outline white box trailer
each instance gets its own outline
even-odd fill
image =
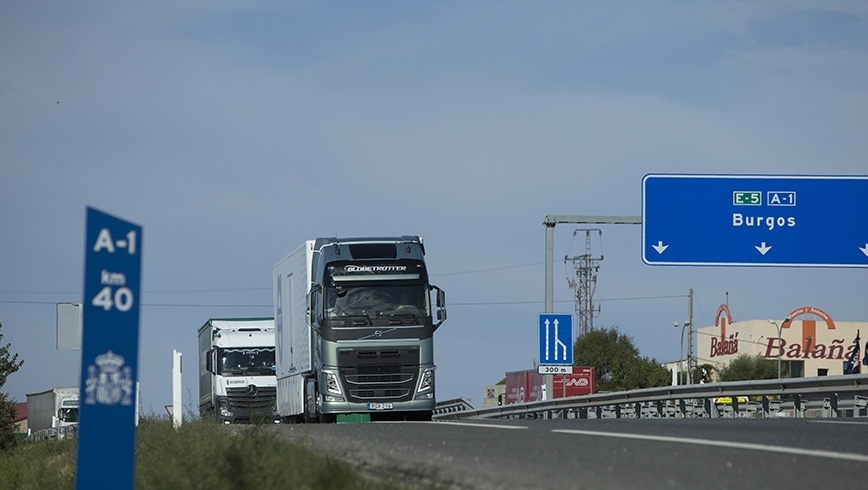
[[[306,319],[307,311],[307,298],[312,280],[311,266],[313,258],[314,240],[308,240],[277,263],[273,269],[274,283],[274,297],[276,336],[277,411],[283,417],[302,413],[304,409],[304,383],[312,374],[313,347],[310,327]]]
[[[33,432],[47,429],[54,429],[78,424],[79,420],[80,399],[78,387],[57,387],[38,393],[27,394],[27,406],[28,428]]]

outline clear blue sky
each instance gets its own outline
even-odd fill
[[[868,3],[805,0],[797,2],[507,2],[234,2],[7,2],[0,7],[0,316],[3,339],[26,363],[2,388],[21,402],[29,392],[78,383],[78,354],[55,350],[55,302],[82,301],[85,207],[92,206],[144,226],[140,377],[144,410],[160,413],[171,400],[172,350],[184,353],[184,406],[196,407],[196,330],[210,317],[271,316],[271,266],[305,239],[321,236],[416,234],[425,237],[433,281],[447,292],[449,319],[437,333],[438,398],[465,396],[480,406],[483,387],[501,380],[505,372],[530,368],[538,354],[536,326],[544,295],[544,216],[549,215],[640,215],[642,178],[646,173],[866,174],[868,120]],[[643,355],[667,362],[679,358],[680,333],[671,323],[686,320],[688,288],[696,290],[696,325],[711,324],[717,306],[728,299],[736,319],[781,318],[796,307],[814,304],[840,320],[865,320],[865,270],[646,266],[641,262],[639,226],[607,226],[592,242],[595,255],[603,254],[596,295],[601,311],[594,324],[618,327],[633,338]],[[556,229],[555,309],[572,312],[571,270],[562,257],[584,254],[584,234],[565,224]]]

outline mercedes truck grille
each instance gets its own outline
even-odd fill
[[[347,390],[348,401],[353,402],[388,401],[398,402],[411,400],[417,381],[419,366],[419,351],[417,347],[407,348],[371,349],[343,349],[339,351],[338,363],[340,376]]]
[[[276,393],[276,387],[256,387],[253,389],[249,387],[227,388],[227,395],[229,402],[231,411],[240,414],[269,414],[273,409]]]

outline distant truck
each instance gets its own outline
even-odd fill
[[[78,387],[58,387],[45,391],[26,395],[27,399],[27,418],[28,428],[34,432],[49,429],[56,429],[79,424],[79,418],[80,400]]]
[[[430,284],[422,240],[417,236],[378,238],[321,238],[307,241],[277,263],[273,269],[277,356],[277,412],[287,422],[320,422],[382,420],[430,420],[436,407],[433,348],[433,333],[446,320],[445,295],[441,289]],[[435,304],[431,302],[431,291],[436,291]]]
[[[272,318],[224,318],[220,319],[210,319],[198,330],[200,392],[199,407],[200,415],[204,418],[209,417],[224,424],[245,423],[276,420],[275,405],[276,391],[274,322]]]
[[[595,381],[595,369],[591,367],[573,367],[573,374],[553,374],[553,394],[545,394],[545,377],[536,370],[519,371],[506,373],[506,381],[505,404],[521,403],[551,399],[592,394],[596,392]]]

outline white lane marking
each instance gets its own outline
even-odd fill
[[[591,431],[571,430],[554,430],[551,432],[604,437],[609,437],[689,444],[713,446],[740,449],[744,449],[807,456],[853,461],[868,463],[868,455],[821,450],[803,449],[769,445],[700,439],[679,438],[673,437]]]
[[[853,421],[833,420],[811,420],[810,423],[826,423],[830,424],[849,425],[868,425],[868,421],[862,422]]]
[[[523,426],[515,426],[503,425],[489,424],[467,423],[458,422],[442,421],[437,421],[436,424],[441,424],[458,426],[475,427],[489,428],[504,429],[526,429],[529,427]]]

